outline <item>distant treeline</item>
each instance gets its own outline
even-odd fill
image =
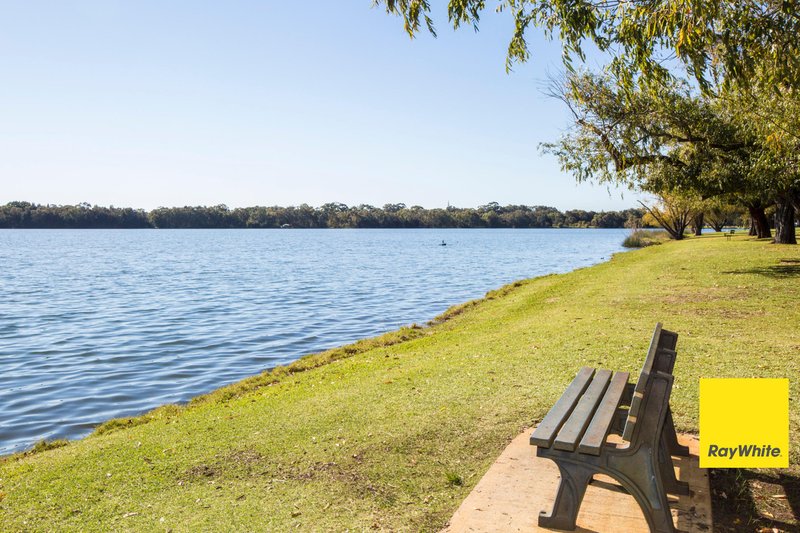
[[[601,211],[570,210],[562,212],[552,207],[515,205],[501,206],[495,202],[474,208],[459,208],[453,207],[428,209],[418,206],[408,207],[404,204],[387,204],[380,208],[368,205],[348,206],[341,203],[328,203],[316,208],[305,204],[295,207],[263,206],[229,209],[226,205],[188,207],[158,208],[148,212],[141,209],[93,206],[85,203],[74,205],[44,205],[25,202],[12,202],[0,207],[0,228],[161,228],[165,229],[188,228],[279,228],[288,226],[295,228],[531,228],[576,227],[616,228],[641,226],[643,210]]]

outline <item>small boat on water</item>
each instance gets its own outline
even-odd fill
[[[447,246],[447,244],[443,239],[442,242],[438,245],[443,246]]]

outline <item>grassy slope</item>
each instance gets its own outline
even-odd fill
[[[147,423],[93,436],[58,449],[11,459],[0,465],[0,523],[4,529],[175,530],[287,529],[292,526],[321,530],[363,529],[434,530],[440,528],[511,438],[541,418],[582,364],[638,372],[656,320],[681,334],[672,405],[681,429],[697,429],[698,377],[786,377],[800,374],[799,342],[800,248],[778,246],[738,236],[729,242],[714,235],[618,255],[610,262],[568,274],[543,277],[505,288],[433,327],[396,334],[353,350],[349,357],[312,370],[253,379],[243,386],[217,392],[185,409],[162,409]],[[800,435],[799,382],[791,381],[792,464],[797,466]]]

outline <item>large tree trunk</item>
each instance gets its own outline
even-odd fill
[[[776,203],[775,224],[776,232],[774,242],[778,244],[797,244],[794,225],[796,212],[793,203],[793,198],[791,194],[787,193],[782,195],[778,198]]]
[[[692,221],[692,228],[694,236],[700,236],[702,233],[702,229],[704,225],[704,212],[698,212],[693,216]]]
[[[755,235],[759,238],[770,238],[771,234],[769,222],[764,211],[764,206],[751,204],[747,206],[752,220],[752,225],[755,229]]]

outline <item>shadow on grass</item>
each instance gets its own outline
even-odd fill
[[[726,469],[712,469],[710,473],[712,500],[712,511],[714,519],[714,530],[722,532],[785,531],[800,531],[800,477],[793,474],[764,470]]]
[[[784,279],[800,277],[800,260],[794,259],[782,259],[778,265],[722,272],[725,274],[755,274],[780,279]]]

